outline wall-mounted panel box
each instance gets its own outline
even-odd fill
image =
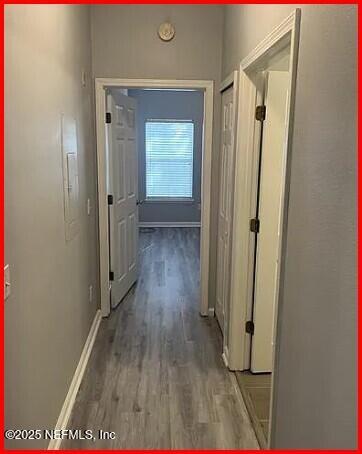
[[[10,266],[8,263],[4,268],[4,297],[5,301],[10,295],[11,291],[10,270]]]
[[[64,209],[65,235],[66,241],[70,241],[77,235],[79,228],[79,195],[78,172],[78,158],[77,135],[76,120],[73,118],[63,114],[61,127],[62,135],[61,143],[62,151],[63,180],[64,192]]]

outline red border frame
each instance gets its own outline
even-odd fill
[[[1,80],[0,103],[2,107],[2,118],[4,118],[4,5],[9,4],[81,4],[264,4],[269,3],[261,0],[253,0],[249,2],[243,2],[232,0],[227,1],[207,0],[201,0],[194,2],[188,0],[181,2],[173,0],[165,2],[148,0],[144,1],[122,2],[111,0],[106,1],[102,0],[96,1],[79,0],[75,1],[67,0],[60,2],[51,0],[42,2],[12,1],[2,1],[0,11],[2,32],[1,37],[1,59],[2,65]],[[358,87],[360,86],[362,78],[359,68],[359,62],[362,54],[361,45],[361,39],[362,19],[360,11],[360,4],[362,0],[356,1],[332,1],[322,0],[315,2],[307,0],[302,4],[352,4],[357,5],[358,19],[358,49],[357,53],[358,65]],[[2,254],[4,258],[4,145],[4,121],[2,121],[0,133],[2,142],[0,172],[0,179],[3,183],[1,188],[0,209],[2,218],[1,227],[1,241],[0,245]],[[0,430],[4,432],[4,310],[0,310],[0,325],[3,335],[1,339],[0,360],[1,383],[0,398],[3,403],[3,410],[0,414]],[[358,429],[357,450],[333,450],[333,452],[346,453],[358,451],[362,451],[362,420],[361,416],[362,404],[362,393],[358,392],[357,404],[358,412],[357,419]],[[362,379],[362,363],[361,358],[362,334],[358,328],[358,390],[359,392]],[[81,450],[68,450],[69,453],[74,453],[90,451],[100,453],[118,452],[127,453],[138,453],[151,452],[155,450]],[[359,239],[362,233],[362,225],[359,216],[362,206],[361,196],[362,192],[362,179],[358,179],[358,223],[357,234]],[[20,450],[5,450],[3,437],[0,442],[0,452],[24,453],[41,451],[40,449]],[[285,453],[297,451],[302,454],[319,451],[327,452],[330,450],[273,450],[277,453]],[[362,153],[359,140],[357,135],[358,151],[358,162],[357,171],[358,177],[361,170]],[[218,451],[206,450],[174,450],[175,453],[201,452],[205,453]],[[362,257],[358,241],[358,256],[357,270],[362,269]],[[362,293],[361,286],[361,279],[358,272],[358,289],[357,293],[359,302]],[[224,452],[235,453],[244,452],[242,453],[261,452],[250,450],[231,450]],[[358,91],[356,102],[357,115],[361,106],[361,98]],[[362,312],[358,303],[358,327],[362,325]],[[358,133],[362,130],[362,118],[358,114]],[[288,1],[279,1],[272,4],[292,4]],[[171,452],[171,450],[163,450],[163,452]],[[4,285],[2,280],[2,290]]]

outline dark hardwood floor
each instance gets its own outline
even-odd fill
[[[139,281],[108,319],[102,320],[96,341],[75,404],[68,428],[115,431],[116,440],[90,441],[75,440],[62,442],[62,449],[258,449],[258,444],[234,377],[224,366],[221,357],[222,340],[219,328],[215,319],[203,318],[199,316],[199,228],[162,228],[140,230],[140,268]]]

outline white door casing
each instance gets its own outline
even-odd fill
[[[226,326],[227,322],[230,274],[230,251],[232,208],[232,202],[234,167],[234,111],[235,107],[234,100],[234,86],[232,85],[222,93],[222,113],[221,136],[220,161],[220,182],[218,222],[217,253],[217,267],[216,300],[215,313],[224,336],[226,336],[227,327]]]
[[[202,189],[200,255],[200,315],[207,316],[214,312],[214,308],[209,308],[209,277],[210,235],[211,182],[212,141],[213,119],[213,100],[214,82],[210,80],[177,80],[110,78],[95,78],[96,120],[97,156],[97,184],[98,206],[99,250],[100,282],[100,298],[101,312],[103,317],[109,316],[110,310],[109,256],[109,226],[107,196],[107,140],[105,124],[106,106],[105,94],[108,89],[113,88],[144,88],[167,89],[195,89],[204,91],[204,117],[203,140],[202,173]]]
[[[284,309],[283,293],[286,249],[286,234],[288,226],[288,209],[294,116],[301,15],[301,9],[296,9],[267,35],[240,63],[238,106],[237,141],[235,159],[235,188],[234,199],[230,299],[230,308],[228,354],[228,365],[231,370],[244,370],[250,368],[250,337],[245,328],[251,311],[254,258],[255,233],[250,232],[250,219],[255,216],[254,202],[256,163],[260,143],[259,122],[255,120],[255,107],[260,103],[262,92],[258,83],[258,73],[270,69],[271,63],[280,55],[289,52],[289,77],[288,88],[289,94],[286,106],[286,116],[284,174],[282,192],[281,226],[279,246],[278,296],[275,315],[273,370],[271,383],[272,393],[269,416],[270,420],[268,442],[268,448],[275,443],[275,423],[274,416],[277,410],[277,391],[274,386],[275,378],[278,373],[278,363],[280,359],[279,341],[281,328],[279,323],[280,315]]]
[[[267,79],[267,85],[265,101],[266,109],[266,118],[263,125],[263,132],[261,158],[259,209],[260,230],[257,239],[254,307],[253,311],[254,333],[252,337],[251,360],[251,372],[271,372],[272,368],[274,329],[274,320],[278,286],[277,281],[279,265],[278,261],[281,227],[282,190],[283,185],[286,149],[286,109],[288,97],[289,71],[269,71]]]
[[[109,237],[110,259],[110,273],[114,273],[111,281],[111,306],[115,308],[138,278],[138,208],[137,204],[138,184],[137,149],[136,126],[136,101],[116,90],[111,90],[107,96],[107,110],[111,115],[111,121],[108,125],[107,137],[108,147],[108,193],[112,196],[113,200],[109,207]]]
[[[250,369],[250,335],[246,330],[246,323],[251,320],[252,296],[255,257],[254,252],[255,234],[250,231],[250,221],[255,215],[255,197],[258,165],[257,158],[260,147],[260,122],[255,120],[255,107],[262,102],[263,88],[259,86],[260,79],[258,77],[261,71],[266,71],[282,56],[289,52],[289,96],[286,108],[287,112],[285,137],[286,143],[286,154],[284,164],[284,178],[282,192],[282,219],[281,240],[279,244],[279,258],[278,295],[273,365],[279,356],[278,348],[279,328],[278,321],[279,315],[283,308],[282,296],[283,292],[284,260],[286,252],[286,237],[289,187],[295,98],[301,11],[296,9],[254,48],[240,63],[239,81],[237,137],[235,160],[235,184],[233,222],[230,298],[230,308],[228,350],[228,365],[231,370],[243,370]]]

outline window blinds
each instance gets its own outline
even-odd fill
[[[148,120],[145,126],[146,156],[146,198],[192,198],[193,174],[193,155],[194,133],[194,125],[192,121],[154,121]]]

